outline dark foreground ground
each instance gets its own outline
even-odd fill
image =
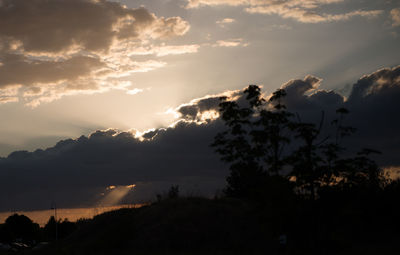
[[[36,250],[28,250],[16,252],[4,252],[0,254],[53,254],[77,255],[86,254],[137,254],[150,255],[166,254],[183,255],[222,254],[349,254],[381,254],[396,255],[400,254],[400,234],[398,222],[398,211],[384,212],[389,209],[395,210],[396,204],[382,202],[382,207],[363,208],[355,206],[348,208],[332,204],[328,206],[317,205],[297,207],[295,202],[291,201],[292,207],[285,210],[235,199],[176,198],[163,201],[139,208],[122,209],[105,213],[91,219],[77,222],[74,231],[63,239]],[[287,245],[282,245],[278,239],[284,234],[287,238]]]

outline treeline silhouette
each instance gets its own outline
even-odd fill
[[[244,92],[244,97],[233,102],[226,98],[221,98],[220,115],[227,128],[216,136],[212,145],[223,160],[229,164],[230,173],[227,177],[227,186],[222,194],[212,199],[196,197],[181,197],[178,186],[172,186],[170,190],[157,196],[155,202],[139,208],[122,209],[101,214],[93,218],[72,223],[66,221],[58,222],[59,241],[54,240],[56,222],[53,217],[42,230],[25,216],[11,216],[0,228],[0,242],[9,242],[16,238],[46,240],[52,243],[38,250],[25,250],[24,254],[242,254],[400,254],[398,243],[400,236],[400,210],[398,205],[400,193],[400,181],[391,179],[370,157],[378,152],[372,149],[363,149],[352,155],[353,148],[345,148],[344,140],[355,132],[355,128],[346,125],[347,109],[341,108],[336,111],[336,118],[328,122],[322,112],[317,123],[304,122],[301,115],[288,111],[284,104],[286,92],[278,89],[268,100],[262,97],[259,86],[251,85]],[[20,228],[25,230],[17,233]]]

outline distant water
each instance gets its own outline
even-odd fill
[[[92,218],[97,215],[106,212],[122,208],[136,208],[142,206],[141,204],[129,205],[107,206],[103,207],[83,208],[63,208],[57,209],[57,218],[62,220],[67,219],[70,221],[75,221],[82,218]],[[11,215],[16,213],[25,215],[35,222],[39,224],[40,226],[44,226],[48,221],[51,216],[54,216],[54,210],[39,210],[35,211],[22,211],[4,212],[0,212],[0,223],[4,223],[7,218]]]

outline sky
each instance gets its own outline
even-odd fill
[[[294,91],[294,96],[287,102],[294,110],[329,109],[345,103],[354,112],[353,123],[364,128],[358,138],[386,152],[380,161],[381,165],[396,168],[400,163],[396,160],[399,122],[396,118],[400,84],[400,2],[387,0],[137,0],[118,1],[93,0],[0,0],[0,157],[3,157],[0,170],[0,186],[7,195],[1,210],[39,208],[45,208],[48,201],[58,197],[67,206],[90,206],[98,195],[111,186],[122,187],[137,184],[132,199],[142,200],[175,183],[188,187],[188,193],[206,192],[210,194],[223,185],[226,172],[217,155],[208,147],[221,124],[213,114],[217,106],[216,99],[221,95],[241,94],[241,89],[250,84],[261,85],[266,96],[283,85]],[[33,198],[39,195],[47,198],[39,203]],[[85,193],[79,201],[72,195]]]

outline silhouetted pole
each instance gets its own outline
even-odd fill
[[[57,242],[58,238],[58,229],[57,210],[56,204],[54,201],[54,205],[53,208],[50,209],[54,209],[55,227],[55,239]]]

